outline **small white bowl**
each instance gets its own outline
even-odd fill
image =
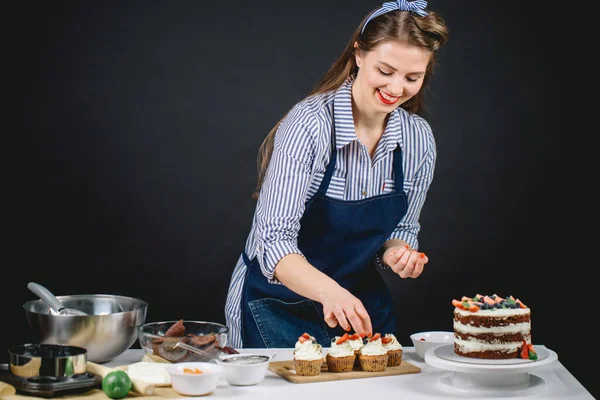
[[[216,389],[222,368],[217,364],[205,362],[184,362],[173,364],[165,367],[170,376],[171,385],[174,390],[180,394],[188,396],[196,396],[208,394]],[[183,371],[187,368],[192,370],[197,369],[203,372],[200,375]]]
[[[454,343],[454,332],[450,331],[430,331],[426,332],[413,333],[410,337],[414,345],[417,356],[423,359],[426,352],[430,349],[438,347],[442,345],[450,344]]]
[[[244,386],[255,385],[261,382],[265,377],[271,357],[259,354],[252,354],[245,353],[241,354],[236,354],[222,355],[221,358],[225,361],[216,360],[217,364],[223,368],[223,377],[230,385],[239,386]],[[254,359],[253,362],[234,362],[233,358],[240,357],[238,356],[248,357],[246,360]],[[258,359],[262,359],[264,361],[256,360]],[[226,361],[231,358],[231,361]]]

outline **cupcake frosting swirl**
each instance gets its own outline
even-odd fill
[[[306,360],[311,361],[316,360],[320,360],[323,358],[322,351],[322,347],[320,344],[316,343],[311,340],[307,340],[302,343],[297,342],[295,348],[294,354],[294,358],[298,360]]]
[[[350,340],[350,339],[347,341],[352,349],[355,350],[360,350],[363,346],[363,339],[361,338],[359,338],[355,340]]]
[[[362,355],[368,355],[366,356],[375,355],[383,355],[387,354],[388,349],[384,348],[382,344],[381,338],[372,341],[368,341],[360,350]]]
[[[295,344],[295,350],[298,350],[303,343],[303,342],[306,343],[306,341],[300,341],[300,338]],[[316,339],[314,337],[309,335],[309,340],[307,341],[313,341],[311,342],[316,343]]]
[[[382,345],[387,350],[397,350],[402,349],[401,345],[393,334],[385,334],[385,338],[389,338],[393,339],[389,342]]]
[[[336,344],[336,341],[341,337],[336,336],[334,340],[332,341],[330,349],[328,350],[328,354],[334,357],[345,357],[354,355],[354,349],[352,348],[349,339],[340,344]]]

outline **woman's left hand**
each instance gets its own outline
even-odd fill
[[[424,266],[428,261],[428,257],[423,253],[415,250],[411,250],[408,246],[392,246],[385,250],[382,257],[384,265],[387,265],[402,278],[417,278],[423,271]]]

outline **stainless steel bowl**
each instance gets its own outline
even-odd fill
[[[87,360],[92,362],[103,363],[111,360],[123,353],[138,339],[138,333],[137,328],[145,322],[147,311],[148,303],[139,299],[125,296],[101,294],[55,296],[68,308],[73,308],[83,311],[89,315],[85,316],[73,315],[54,315],[48,305],[41,300],[29,301],[23,305],[29,325],[33,335],[32,340],[37,343],[46,344],[58,344],[81,347],[87,350]]]
[[[10,369],[13,374],[25,378],[36,377],[40,376],[47,377],[70,377],[85,373],[87,364],[87,352],[84,348],[72,346],[66,346],[51,344],[26,344],[15,346],[9,349],[10,363]]]

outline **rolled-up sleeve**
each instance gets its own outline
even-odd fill
[[[304,256],[298,247],[297,239],[300,228],[300,220],[305,209],[305,201],[312,177],[312,168],[314,160],[315,146],[314,137],[318,128],[314,116],[304,108],[297,106],[290,111],[277,130],[274,140],[274,148],[261,190],[257,205],[256,226],[257,256],[263,273],[270,283],[280,283],[274,276],[274,271],[277,264],[284,256],[294,253]]]
[[[418,249],[419,245],[418,239],[418,235],[420,228],[419,218],[430,186],[433,179],[437,152],[434,137],[431,129],[429,125],[424,119],[418,118],[413,125],[415,132],[410,137],[405,144],[407,148],[405,152],[410,151],[420,155],[414,159],[415,165],[409,165],[408,169],[415,172],[404,178],[407,180],[407,195],[408,207],[405,215],[391,234],[387,239],[400,239],[406,241],[413,249]]]

